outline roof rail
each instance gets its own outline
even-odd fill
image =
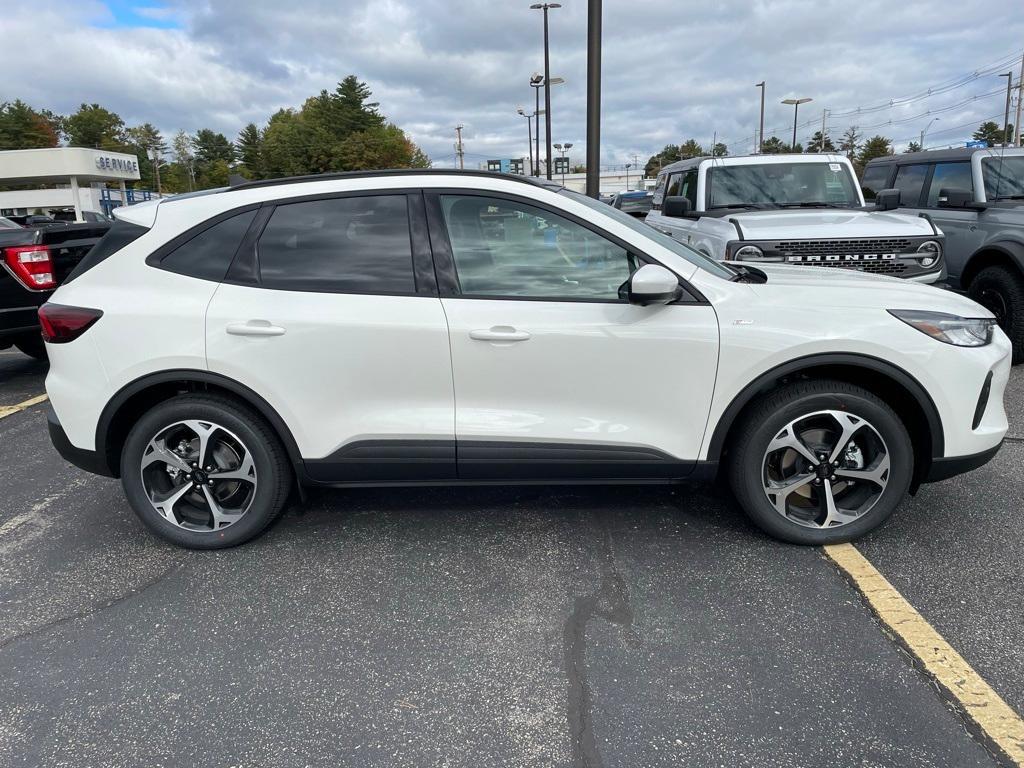
[[[492,171],[436,168],[419,169],[387,169],[381,170],[334,172],[251,181],[236,184],[232,183],[224,192],[239,190],[290,184],[358,178],[367,178],[387,176],[452,175],[497,178],[553,189],[561,189],[562,185],[550,180]],[[240,177],[232,177],[231,182],[238,181]]]

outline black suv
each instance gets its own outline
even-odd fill
[[[871,201],[881,190],[894,189],[899,191],[899,211],[928,216],[946,235],[946,263],[951,286],[965,291],[975,300],[995,313],[1001,326],[1013,342],[1015,363],[1024,362],[1024,149],[990,149],[962,148],[892,155],[870,161],[863,172],[861,182],[865,199]]]

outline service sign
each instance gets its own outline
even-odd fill
[[[100,155],[95,158],[96,167],[101,170],[110,171],[117,171],[125,173],[138,173],[138,164],[137,160],[106,156]]]

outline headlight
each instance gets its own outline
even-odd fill
[[[753,245],[746,245],[738,244],[732,252],[730,260],[741,261],[776,262],[782,261],[782,256],[766,256],[761,248]]]
[[[995,318],[966,318],[944,313],[918,310],[889,310],[890,314],[920,331],[942,342],[961,347],[975,347],[984,346],[991,343],[996,322]]]
[[[941,244],[933,239],[920,244],[917,249],[917,253],[920,259],[920,263],[922,267],[929,267],[936,263],[941,256],[942,252]]]

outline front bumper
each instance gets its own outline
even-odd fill
[[[1000,443],[989,449],[972,455],[933,459],[928,473],[923,480],[924,484],[945,480],[977,469],[988,463],[999,451],[1003,444],[1002,440]]]
[[[107,464],[106,460],[97,451],[79,448],[73,445],[68,438],[52,406],[48,405],[46,410],[48,431],[52,444],[57,451],[65,460],[82,469],[95,474],[110,477],[115,476]]]

